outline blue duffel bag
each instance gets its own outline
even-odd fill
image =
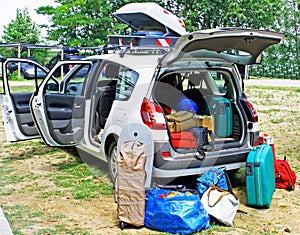
[[[214,185],[222,189],[232,192],[232,187],[228,176],[225,170],[226,169],[223,169],[215,167],[211,167],[201,176],[197,179],[198,183],[197,184],[197,191],[199,192],[200,196],[200,197],[209,189],[210,185]]]
[[[154,188],[149,190],[148,195],[146,206],[144,225],[148,228],[164,232],[168,232],[174,234],[188,234],[206,229],[210,227],[210,218],[208,214],[204,208],[200,199],[199,193],[195,190],[191,190],[185,189],[181,190],[159,189]]]

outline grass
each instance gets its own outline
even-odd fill
[[[112,186],[105,183],[105,176],[100,172],[88,167],[79,160],[75,158],[75,161],[70,161],[64,162],[57,164],[53,164],[54,167],[58,167],[57,170],[60,174],[51,176],[51,180],[55,183],[56,186],[65,188],[66,189],[70,189],[72,196],[76,199],[84,199],[95,198],[99,196],[99,194],[107,195],[111,195],[113,191]]]
[[[284,91],[295,92],[300,93],[300,88],[292,87],[283,87],[267,86],[266,86],[251,85],[247,86],[247,91],[249,88],[249,90],[251,89],[268,91]],[[264,97],[266,97],[263,94],[261,95]]]
[[[11,225],[15,235],[32,234],[77,234],[84,235],[93,234],[90,229],[80,226],[66,211],[69,207],[76,215],[78,206],[82,204],[89,214],[94,210],[98,213],[105,211],[106,202],[102,202],[100,212],[98,208],[88,208],[101,203],[102,198],[113,198],[113,188],[105,173],[89,166],[82,162],[74,149],[49,148],[40,140],[27,141],[9,144],[4,142],[0,144],[2,148],[2,154],[0,160],[0,197],[1,205]],[[259,115],[260,122],[259,126],[261,133],[266,133],[273,136],[276,148],[277,157],[282,159],[285,154],[295,172],[300,172],[300,141],[299,128],[300,124],[299,111],[300,88],[282,88],[247,86],[246,93],[249,99],[254,103]],[[194,234],[283,234],[283,231],[279,225],[287,227],[286,222],[276,221],[277,217],[270,221],[256,219],[264,216],[264,211],[256,211],[247,215],[238,215],[237,219],[242,221],[232,227],[226,227],[213,224],[210,229]],[[293,193],[277,196],[277,200],[291,201]],[[90,220],[92,216],[85,215],[86,223],[91,223],[90,228],[99,225]],[[237,177],[245,178],[245,167],[237,171]],[[117,227],[115,223],[116,218],[110,218],[110,225],[103,225]],[[299,207],[299,203],[295,197],[292,207]],[[243,191],[245,186],[236,187],[235,190]],[[158,234],[147,230],[144,234]],[[60,210],[53,206],[62,204]],[[118,234],[129,234],[125,230]],[[254,221],[245,225],[244,221]],[[90,204],[93,200],[97,203]],[[269,213],[275,213],[271,209]]]
[[[107,179],[104,173],[100,171],[88,166],[80,160],[73,149],[69,149],[51,148],[46,146],[39,140],[31,140],[12,144],[2,143],[2,150],[5,145],[5,151],[0,160],[0,200],[5,198],[14,197],[19,194],[22,199],[18,202],[13,199],[13,206],[6,202],[2,207],[13,229],[14,235],[23,234],[22,229],[36,231],[32,234],[90,234],[85,229],[74,226],[70,227],[68,220],[63,212],[58,211],[53,213],[47,213],[44,207],[34,205],[29,201],[49,200],[50,202],[56,198],[68,198],[68,200],[79,200],[77,203],[81,204],[80,200],[87,201],[93,198],[97,198],[101,195],[112,195],[113,191],[112,185]],[[45,226],[44,221],[48,221]],[[35,167],[38,167],[36,172]]]

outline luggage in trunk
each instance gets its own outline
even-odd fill
[[[249,153],[247,158],[246,169],[246,185],[247,203],[249,206],[265,208],[269,208],[271,203],[272,197],[275,190],[275,180],[274,159],[271,146],[263,144],[253,148]]]
[[[173,148],[196,148],[197,144],[196,138],[194,136],[192,132],[180,132],[176,133],[170,133],[172,145],[175,147]]]
[[[168,122],[168,126],[170,127],[174,124],[174,128],[169,128],[170,132],[173,132],[175,129],[175,132],[181,132],[187,130],[196,126],[196,121],[192,112],[184,111],[178,111],[180,112],[173,113],[169,115],[166,115],[166,117]]]
[[[209,106],[210,114],[214,116],[214,124],[215,122],[214,134],[218,137],[228,137],[232,135],[232,131],[233,121],[232,111],[231,102],[227,99],[223,97],[211,97],[213,98],[209,98],[208,104]]]
[[[144,226],[145,199],[145,171],[146,153],[144,144],[139,142],[131,140],[123,143],[118,154],[117,163],[117,177],[118,213],[118,217],[120,224],[122,230],[126,224],[129,224],[138,227]]]

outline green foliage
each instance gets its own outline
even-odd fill
[[[152,0],[123,0],[117,1],[95,0],[55,0],[57,6],[42,6],[37,9],[38,14],[49,16],[51,25],[40,25],[48,30],[47,40],[55,41],[62,45],[71,46],[101,46],[107,44],[108,35],[115,34],[124,34],[127,25],[122,24],[112,16],[112,13],[126,4],[133,2],[155,2],[183,19],[188,32],[205,29],[219,27],[236,27],[262,29],[273,30],[281,32],[288,36],[286,41],[277,46],[273,46],[266,51],[262,66],[251,68],[251,75],[258,76],[285,78],[300,79],[300,47],[299,36],[300,32],[299,25],[300,25],[299,0],[263,0],[259,1],[251,0],[205,0],[201,1],[195,0],[166,0],[162,1]],[[3,40],[10,42],[19,42],[34,43],[38,42],[38,29],[36,25],[32,23],[27,11],[27,9],[22,11],[17,10],[16,20],[12,21],[4,31]],[[37,52],[32,56],[44,64],[47,56],[41,52]],[[0,55],[5,56],[13,52],[16,57],[16,50],[10,50],[8,54],[0,49]],[[25,49],[21,56],[25,57],[27,53]]]
[[[26,8],[22,11],[18,8],[16,14],[16,19],[11,21],[8,25],[8,26],[4,27],[4,34],[2,38],[4,41],[12,43],[27,43],[34,44],[39,42],[39,40],[38,36],[40,31],[39,30],[38,26],[34,23],[32,21],[29,15],[27,8]]]
[[[49,16],[51,17],[51,26],[42,25],[41,27],[47,28],[48,32],[48,40],[58,41],[59,44],[71,46],[99,46],[107,43],[107,35],[111,34],[115,34],[123,30],[124,26],[119,23],[112,16],[112,12],[129,2],[146,2],[144,1],[112,1],[112,2],[104,0],[76,0],[72,1],[66,0],[57,0],[58,5],[56,7],[50,6],[42,6],[37,9],[37,13]]]
[[[106,40],[106,36],[111,26],[111,20],[110,13],[112,9],[110,5],[108,5],[106,1],[86,0],[77,0],[73,1],[59,0],[56,3],[61,4],[56,7],[48,6],[38,8],[37,13],[50,16],[52,20],[52,24],[48,30],[48,39],[51,40],[58,41],[60,44],[72,46],[97,46],[101,44]]]
[[[17,43],[32,44],[36,44],[40,43],[39,34],[40,36],[40,29],[37,24],[32,21],[27,9],[26,7],[24,10],[17,9],[16,14],[16,18],[9,23],[8,25],[4,27],[4,31],[1,39],[5,42],[19,44]],[[0,47],[0,54],[4,57],[18,57],[18,47]],[[36,50],[31,50],[31,57],[33,57],[39,61],[44,62],[43,59],[47,53],[45,50],[41,50],[34,49]],[[21,49],[21,57],[28,58],[28,53],[27,48],[23,47]]]
[[[282,0],[267,0],[255,1],[243,0],[239,1],[231,0],[213,0],[215,1],[207,0],[202,1],[192,0],[176,0],[178,1],[167,0],[165,6],[166,7],[170,6],[170,9],[177,15],[182,17],[186,25],[187,31],[193,31],[202,29],[206,29],[218,27],[232,27],[263,28],[273,28],[274,23],[281,17],[280,11],[282,4]]]
[[[280,11],[281,17],[277,19],[273,27],[275,30],[280,32],[286,35],[286,40],[279,45],[275,45],[267,49],[264,54],[264,60],[260,66],[253,66],[251,69],[251,75],[256,76],[262,77],[262,76],[275,78],[279,78],[300,79],[300,27],[299,29],[300,21],[300,12],[295,0],[283,0]]]

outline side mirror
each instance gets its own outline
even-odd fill
[[[48,83],[46,87],[46,91],[49,92],[59,92],[59,85],[56,83],[51,83],[53,82],[49,83]]]

